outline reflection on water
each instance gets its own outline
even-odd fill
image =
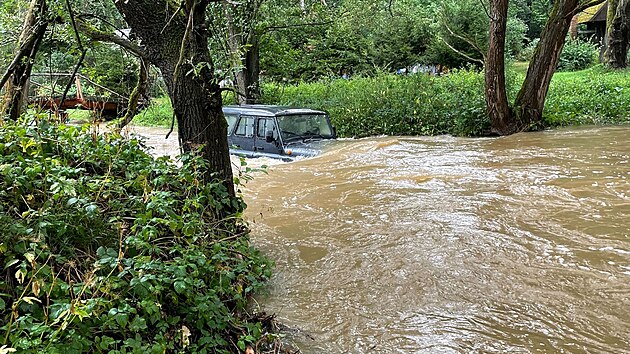
[[[630,352],[630,154],[629,127],[564,130],[523,134],[497,139],[464,139],[448,137],[389,137],[342,141],[321,157],[290,163],[276,163],[245,186],[245,196],[255,244],[277,262],[276,273],[266,296],[260,300],[267,311],[275,312],[284,323],[310,333],[316,340],[298,339],[305,353],[336,353],[581,352]]]

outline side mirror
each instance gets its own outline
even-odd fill
[[[273,136],[273,131],[271,130],[267,130],[265,134],[265,141],[268,143],[270,143],[274,141],[275,140]]]

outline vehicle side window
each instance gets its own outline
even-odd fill
[[[227,132],[229,134],[232,132],[235,125],[238,119],[238,115],[229,114],[231,115],[226,114],[225,117],[227,121],[228,125]]]
[[[277,133],[273,123],[273,119],[264,119],[260,118],[258,121],[257,132],[257,137],[261,138],[265,138],[265,135],[267,131],[273,131],[274,135],[274,138],[276,138]]]
[[[248,137],[252,137],[254,134],[254,117],[248,117],[242,116],[238,124],[235,134],[236,135]]]

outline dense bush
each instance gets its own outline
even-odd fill
[[[597,62],[599,53],[599,48],[597,45],[587,41],[579,39],[568,39],[564,47],[558,62],[558,71],[576,71],[585,69],[593,65]]]
[[[1,346],[6,345],[24,353],[160,353],[168,352],[225,353],[244,350],[246,345],[255,343],[263,333],[262,323],[242,320],[247,297],[269,277],[270,264],[248,244],[248,235],[238,213],[229,220],[217,220],[217,212],[226,208],[244,210],[243,200],[230,198],[222,183],[201,183],[202,160],[184,155],[180,169],[165,158],[155,159],[145,152],[141,142],[111,134],[90,134],[86,127],[50,126],[43,122],[26,126],[6,123],[0,127],[0,227],[3,231],[0,237],[0,320]]]
[[[312,107],[328,111],[341,136],[352,137],[360,137],[385,134],[390,135],[427,135],[444,134],[467,135],[481,135],[488,129],[489,121],[485,113],[485,103],[483,93],[483,74],[472,71],[455,71],[447,75],[438,77],[421,74],[405,76],[382,75],[371,78],[358,78],[350,80],[339,80],[290,86],[280,86],[269,84],[263,86],[263,99],[265,103]]]

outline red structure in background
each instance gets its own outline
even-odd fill
[[[61,94],[57,95],[37,95],[33,90],[29,90],[30,95],[28,100],[29,104],[44,110],[50,110],[55,112],[59,112],[63,115],[66,110],[71,109],[89,110],[94,112],[99,116],[106,119],[112,119],[124,115],[128,104],[128,98],[103,86],[95,83],[79,73],[75,78],[76,94],[68,94],[61,106]],[[82,81],[94,86],[104,95],[85,96],[83,88]],[[33,74],[32,77],[65,77],[69,78],[73,75],[64,73],[56,73],[54,74]],[[45,86],[37,82],[31,81],[32,86]],[[144,107],[146,103],[143,100],[139,103],[139,107]]]

